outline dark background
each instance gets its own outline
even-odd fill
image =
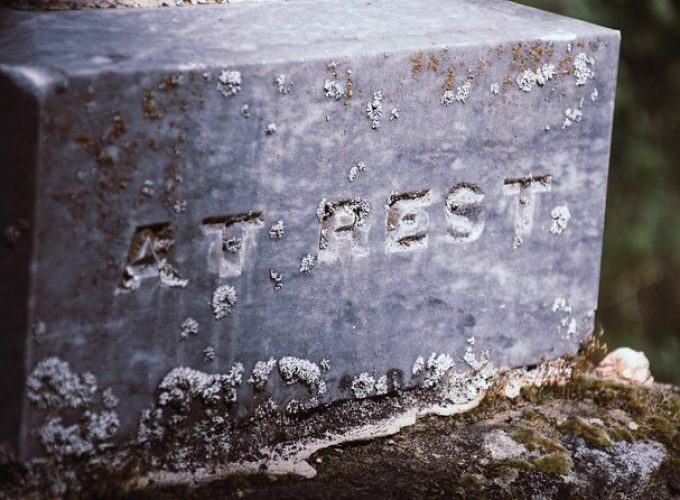
[[[598,319],[605,331],[605,340],[611,349],[620,346],[628,346],[645,352],[650,359],[654,376],[659,380],[680,384],[680,0],[605,1],[587,0],[518,0],[524,4],[620,30],[622,39],[611,158]]]

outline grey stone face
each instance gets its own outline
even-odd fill
[[[4,240],[0,248],[2,345],[0,349],[0,433],[26,456],[41,452],[34,433],[52,413],[71,418],[75,409],[101,407],[100,392],[119,399],[120,436],[134,435],[142,411],[180,375],[204,388],[217,384],[233,418],[246,416],[270,396],[279,408],[309,407],[345,398],[374,396],[396,388],[435,383],[437,370],[464,370],[466,349],[486,351],[496,366],[520,366],[572,352],[591,330],[596,307],[619,33],[500,1],[384,0],[365,2],[302,1],[164,10],[39,13],[0,11],[0,223]],[[207,380],[181,367],[224,376]]]

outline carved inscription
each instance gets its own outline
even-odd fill
[[[134,232],[129,249],[125,268],[118,285],[118,291],[136,290],[143,280],[149,278],[157,278],[162,285],[172,287],[186,287],[188,280],[182,279],[174,266],[169,260],[171,251],[175,243],[172,228],[168,222],[137,227]]]
[[[485,225],[481,203],[484,199],[484,194],[480,187],[474,184],[466,183],[459,183],[450,189],[445,201],[445,212],[448,224],[447,233],[453,241],[460,243],[467,243],[477,240],[482,235]]]
[[[207,218],[203,220],[202,230],[211,238],[211,242],[208,254],[208,263],[209,271],[217,274],[222,278],[239,277],[242,272],[248,255],[252,255],[256,246],[255,233],[263,227],[262,212],[248,212]]]
[[[514,208],[515,230],[513,241],[513,248],[516,249],[523,243],[525,237],[531,233],[533,223],[536,200],[536,195],[542,193],[551,192],[551,175],[544,175],[536,177],[531,176],[513,179],[507,179],[504,184],[504,194],[507,196],[517,196],[517,201]]]
[[[320,224],[318,261],[327,263],[331,263],[339,260],[344,263],[352,258],[367,256],[369,252],[368,241],[369,225],[367,220],[372,208],[368,202],[357,199],[351,199],[332,202],[322,201],[318,209],[317,214]]]
[[[385,251],[389,253],[411,251],[427,247],[428,243],[429,215],[424,208],[432,203],[432,197],[429,190],[398,194],[393,193],[388,196],[387,207]]]
[[[339,261],[344,264],[355,258],[369,256],[369,235],[372,215],[370,202],[357,198],[332,201],[322,200],[317,209],[319,228],[317,256],[309,255],[304,258],[299,272],[308,273],[314,262],[331,263]],[[208,270],[222,278],[233,278],[241,275],[247,262],[255,253],[258,231],[264,227],[263,212],[250,212],[208,217],[202,221],[202,231],[210,240],[208,255]],[[123,291],[137,289],[145,278],[157,278],[162,285],[173,287],[185,287],[189,281],[182,278],[170,260],[170,252],[175,243],[170,223],[159,223],[136,228],[129,248],[126,265],[117,289]],[[386,205],[385,234],[384,251],[389,254],[426,249],[429,241],[430,215],[428,208],[440,198],[431,189],[388,194]],[[461,181],[449,189],[443,202],[446,221],[446,239],[457,244],[471,243],[481,238],[485,228],[485,193],[479,185]],[[515,197],[511,208],[514,221],[513,248],[517,249],[531,233],[536,209],[537,195],[551,191],[552,179],[550,175],[505,179],[503,186],[503,195]],[[283,223],[280,221],[269,229],[269,237],[278,241],[283,234]],[[281,289],[282,274],[270,270],[270,278],[275,284],[275,290]]]

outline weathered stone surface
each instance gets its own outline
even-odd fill
[[[676,498],[680,491],[680,392],[677,388],[655,384],[643,387],[626,386],[577,377],[565,386],[527,389],[514,401],[489,396],[475,409],[463,415],[423,419],[400,432],[350,445],[336,444],[319,450],[308,459],[317,475],[309,480],[293,476],[276,477],[268,473],[212,475],[210,469],[188,473],[179,481],[171,475],[159,476],[158,482],[134,489],[124,474],[107,474],[97,471],[102,463],[93,463],[89,471],[81,459],[78,472],[65,473],[63,463],[24,469],[14,464],[0,465],[0,490],[12,496],[62,491],[79,496],[168,499],[175,498],[325,498],[379,498],[437,496],[473,498]],[[364,423],[371,423],[381,401],[365,400],[354,403],[363,405]],[[73,485],[80,480],[81,489],[73,491]]]
[[[374,396],[403,387],[436,385],[445,373],[467,365],[466,350],[487,351],[495,366],[520,366],[574,351],[592,326],[596,304],[609,146],[619,39],[617,32],[503,2],[423,1],[389,0],[349,6],[326,0],[162,10],[35,13],[0,11],[0,220],[5,242],[0,249],[2,278],[1,435],[27,457],[50,445],[44,431],[57,413],[66,425],[84,415],[98,432],[81,442],[83,453],[113,436],[134,436],[142,411],[195,398],[230,417],[249,415],[269,404],[290,412],[345,398]],[[100,402],[105,391],[122,402],[117,407]]]

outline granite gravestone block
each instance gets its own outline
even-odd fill
[[[2,345],[1,435],[25,456],[41,452],[35,430],[56,413],[66,421],[83,408],[116,407],[121,437],[135,434],[140,416],[164,389],[210,384],[233,419],[251,415],[264,400],[290,412],[346,398],[374,396],[402,388],[437,384],[436,373],[466,368],[465,354],[473,346],[499,366],[522,366],[575,351],[592,329],[597,296],[619,39],[618,32],[501,1],[379,0],[371,2],[295,1],[194,8],[63,12],[0,11],[0,221],[5,241],[0,249]]]

